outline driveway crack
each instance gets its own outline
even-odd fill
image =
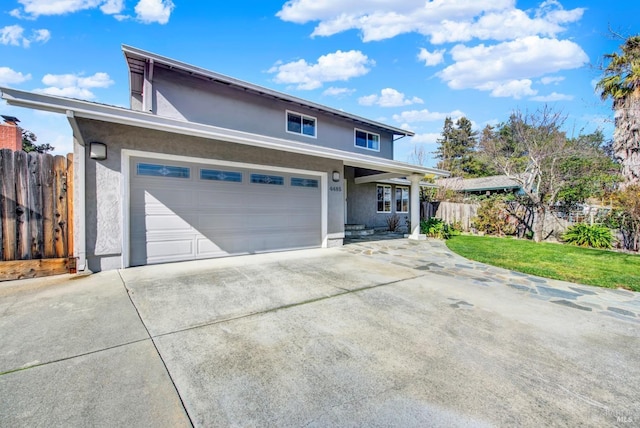
[[[129,299],[136,312],[137,315],[141,322],[157,353],[174,388],[191,426],[194,427],[194,424],[192,418],[187,409],[183,399],[171,374],[162,356],[153,337],[150,333],[140,313],[131,296],[129,288],[126,285],[124,278],[122,277],[121,270],[118,270],[118,274]]]

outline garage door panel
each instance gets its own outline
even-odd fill
[[[151,264],[156,260],[163,261],[161,260],[172,261],[193,259],[195,256],[194,241],[191,237],[186,239],[153,241],[147,243],[147,258]]]
[[[138,160],[133,158],[131,174],[131,265],[225,256],[229,255],[308,247],[321,246],[321,193],[319,177],[239,168],[231,172],[242,174],[243,182],[223,181],[212,179],[203,180],[199,178],[201,165],[175,162],[175,166],[190,168],[190,179],[136,176],[135,165]],[[251,173],[261,173],[272,176],[282,177],[281,185],[250,182]],[[311,180],[316,187],[291,186],[292,177]]]

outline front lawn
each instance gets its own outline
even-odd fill
[[[640,292],[640,256],[552,243],[536,243],[531,241],[503,238],[472,236],[454,236],[446,242],[451,250],[469,259],[512,270],[544,277],[591,285],[613,288],[624,288]]]

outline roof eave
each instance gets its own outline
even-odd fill
[[[374,169],[410,175],[414,174],[431,175],[446,177],[450,173],[442,170],[412,165],[392,160],[354,153],[277,138],[248,133],[224,128],[167,118],[143,112],[134,111],[126,108],[105,105],[79,100],[1,87],[2,98],[12,105],[65,114],[72,111],[76,118],[84,118],[198,137],[219,140],[265,148],[343,161],[345,165]]]

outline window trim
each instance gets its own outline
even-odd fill
[[[379,213],[385,213],[383,214],[392,213],[393,211],[393,205],[392,187],[391,185],[381,184],[377,184],[376,187],[376,212]],[[387,211],[380,211],[378,210],[379,206],[378,193],[378,188],[383,188],[383,201],[382,199],[383,207],[384,210],[385,201],[386,202],[384,197],[385,195],[384,189],[387,188],[389,189],[389,210]]]
[[[284,176],[277,175],[273,175],[268,172],[261,173],[251,172],[249,178],[249,183],[253,185],[266,185],[285,186],[286,181]]]
[[[409,187],[405,186],[395,186],[395,200],[396,204],[395,208],[397,213],[409,213],[410,207],[410,194]],[[403,191],[406,192],[406,210],[398,210],[398,203],[399,201],[402,209],[402,204],[405,199],[403,197]],[[400,191],[400,198],[398,198],[398,191]]]
[[[308,138],[312,138],[316,139],[318,131],[318,121],[316,117],[315,117],[298,112],[290,110],[285,110],[285,131],[291,134],[303,136]],[[300,132],[289,131],[288,124],[289,123],[288,118],[289,114],[300,116],[301,120],[301,128]],[[314,122],[314,134],[312,135],[305,134],[303,131],[304,127],[303,120],[306,119],[312,119]]]
[[[358,128],[354,128],[354,146],[358,148],[376,152],[380,152],[380,147],[381,143],[380,134],[375,133],[362,129]],[[358,131],[366,134],[366,138],[367,146],[361,146],[357,144],[357,133]],[[368,146],[369,140],[369,136],[377,136],[377,139],[378,145],[377,149],[371,148]]]
[[[199,180],[207,182],[211,181],[216,182],[232,183],[241,184],[244,182],[244,173],[240,171],[232,171],[220,169],[204,168],[199,168]],[[220,177],[216,178],[212,178],[204,177],[206,174],[206,172],[216,172],[224,176],[225,173],[230,174],[226,177],[236,177],[239,175],[240,180],[232,179],[228,179]]]
[[[191,167],[180,165],[174,165],[166,163],[150,163],[147,161],[136,161],[135,168],[135,175],[139,177],[159,179],[167,179],[192,180]],[[147,167],[160,167],[159,175],[152,173],[147,173],[141,172],[140,166]],[[181,171],[187,175],[180,175],[174,176],[168,168],[175,168]],[[153,172],[151,169],[149,172]]]

